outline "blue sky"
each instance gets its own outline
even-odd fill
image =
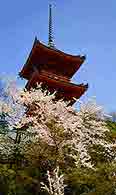
[[[57,48],[65,52],[70,53],[75,55],[82,54],[86,54],[87,58],[85,62],[80,69],[74,76],[73,79],[76,83],[89,82],[89,87],[88,92],[84,95],[82,99],[86,99],[89,97],[96,96],[98,104],[103,105],[105,109],[109,111],[116,110],[116,92],[115,88],[116,82],[116,16],[116,0],[93,0],[60,0],[52,1],[42,0],[44,1],[36,0],[22,0],[18,1],[14,0],[10,1],[5,0],[1,1],[0,12],[0,74],[6,73],[7,74],[18,75],[18,73],[21,69],[27,58],[32,46],[35,36],[37,36],[40,41],[47,43],[48,35],[48,3],[52,2],[56,5],[53,11],[54,19],[54,29],[55,43]]]

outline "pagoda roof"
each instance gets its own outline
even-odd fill
[[[29,91],[36,83],[41,83],[49,87],[47,88],[50,89],[54,89],[55,92],[56,90],[58,94],[62,95],[62,97],[64,97],[69,100],[70,100],[75,97],[77,99],[78,99],[85,93],[88,88],[88,84],[84,85],[85,84],[78,84],[78,85],[73,83],[61,80],[60,80],[43,75],[38,75],[36,71],[35,74],[34,72],[31,78],[27,83],[26,87]]]
[[[85,58],[85,56],[75,55],[68,54],[55,48],[51,48],[47,46],[42,43],[36,38],[35,39],[32,49],[26,62],[23,68],[19,74],[20,76],[24,78],[29,79],[29,78],[33,71],[33,65],[37,67],[36,68],[40,69],[40,67],[42,67],[46,66],[48,70],[49,69],[56,70],[57,72],[58,73],[68,77],[69,78],[71,78],[74,74],[80,67],[83,62],[84,62]]]

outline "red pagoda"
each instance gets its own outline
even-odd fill
[[[88,88],[88,83],[87,85],[81,84],[78,85],[71,82],[71,78],[80,67],[85,60],[85,56],[81,56],[79,55],[75,56],[73,55],[67,54],[55,48],[52,33],[52,13],[51,6],[50,4],[49,11],[49,37],[48,46],[45,45],[35,38],[35,40],[31,51],[29,56],[20,73],[19,72],[20,77],[21,77],[28,80],[26,87],[29,90],[37,86],[37,83],[42,83],[42,89],[46,89],[52,93],[56,90],[56,99],[63,99],[67,101],[70,100],[71,104],[73,104],[76,100],[74,99],[79,99],[84,93]]]

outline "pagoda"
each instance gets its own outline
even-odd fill
[[[88,84],[84,85],[85,84],[78,84],[78,85],[71,82],[71,78],[80,67],[85,60],[85,56],[76,55],[76,56],[65,53],[64,52],[57,49],[56,48],[54,44],[53,35],[52,30],[53,32],[52,19],[52,8],[50,4],[49,7],[49,30],[48,45],[41,43],[36,37],[33,46],[28,58],[21,71],[19,74],[20,76],[28,81],[25,87],[28,90],[37,86],[37,84],[42,83],[42,86],[43,90],[46,89],[51,93],[56,92],[55,95],[56,99],[62,99],[66,101],[70,101],[70,104],[73,104],[76,100],[80,98],[88,88]]]

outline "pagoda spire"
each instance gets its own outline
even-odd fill
[[[52,18],[52,4],[49,4],[49,28],[48,41],[48,45],[50,48],[54,48],[55,47],[54,43],[53,30],[53,25],[52,21],[53,23]]]

